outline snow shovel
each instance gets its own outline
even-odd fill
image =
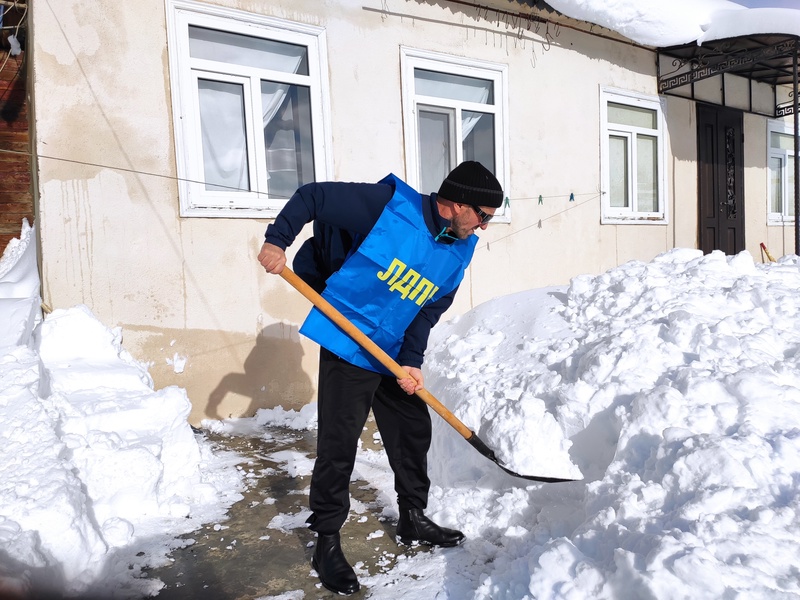
[[[284,279],[369,353],[398,378],[404,379],[409,376],[407,372],[383,350],[318,293],[286,266],[280,274]],[[480,453],[495,463],[504,471],[513,476],[537,482],[553,483],[575,481],[571,479],[537,476],[522,475],[510,470],[500,463],[496,456],[476,434],[466,426],[436,398],[424,388],[415,392],[418,397],[437,413]]]

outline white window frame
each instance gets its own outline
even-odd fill
[[[794,203],[794,189],[789,188],[788,165],[788,157],[792,155],[792,151],[771,147],[771,136],[772,132],[794,136],[793,126],[783,120],[767,120],[767,141],[766,145],[767,151],[767,225],[794,226],[796,216],[788,214],[790,203]],[[770,180],[770,171],[769,164],[771,158],[779,158],[782,164],[781,169],[781,183],[783,195],[783,204],[781,213],[772,212],[773,198],[773,192]]]
[[[600,144],[602,199],[601,224],[646,224],[663,225],[668,223],[667,185],[665,151],[666,138],[662,105],[657,96],[650,96],[634,92],[600,86],[600,119],[601,135]],[[636,211],[636,182],[636,147],[635,140],[637,133],[657,138],[657,160],[658,170],[657,187],[659,206],[657,211]],[[626,137],[629,141],[628,171],[629,175],[628,186],[630,202],[630,207],[612,207],[610,203],[610,171],[609,140],[611,136]],[[608,122],[608,102],[656,111],[656,130],[612,123]]]
[[[419,189],[420,181],[417,105],[425,105],[428,109],[440,107],[444,109],[456,108],[494,114],[495,119],[495,175],[503,188],[506,199],[510,197],[508,184],[510,180],[508,160],[509,153],[508,100],[508,65],[458,57],[401,46],[400,51],[403,115],[407,182],[415,189]],[[488,105],[435,98],[415,93],[414,68],[493,81],[494,105]],[[505,201],[490,223],[509,223],[511,218],[511,206]],[[461,163],[461,144],[456,144],[456,164]],[[418,190],[424,194],[434,190]]]
[[[268,77],[285,83],[306,85],[311,89],[312,132],[315,180],[327,180],[332,170],[329,91],[325,29],[252,13],[184,0],[165,0],[177,172],[179,184],[180,217],[274,218],[289,198],[270,197],[266,190],[267,175],[263,144],[254,141],[263,134],[261,126],[247,127],[248,155],[251,168],[251,191],[205,190],[197,81],[198,77],[245,84],[246,114],[253,114],[253,103],[260,103],[260,78]],[[204,27],[308,47],[309,76],[275,72],[189,57],[189,25]]]

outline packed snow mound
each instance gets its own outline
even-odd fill
[[[145,366],[137,362],[121,347],[120,332],[102,326],[84,305],[51,313],[35,330],[32,341],[0,356],[0,406],[3,412],[0,434],[0,553],[14,558],[10,563],[0,558],[0,593],[112,594],[118,597],[139,597],[155,593],[162,584],[157,580],[139,578],[142,566],[162,563],[175,542],[162,531],[172,530],[174,535],[196,529],[205,518],[219,518],[224,507],[240,497],[241,482],[236,470],[221,471],[218,467],[201,474],[201,465],[213,460],[208,449],[199,445],[186,420],[191,406],[183,388],[169,387],[155,392]],[[143,557],[137,544],[143,538],[160,548]]]
[[[24,224],[20,240],[12,240],[0,261],[0,315],[10,317],[0,327],[0,579],[0,597],[92,597],[139,598],[155,594],[163,584],[159,580],[142,577],[143,568],[166,563],[168,551],[187,542],[175,538],[223,516],[226,508],[241,497],[242,479],[231,457],[213,456],[210,445],[194,435],[186,419],[191,406],[183,388],[171,387],[156,391],[146,367],[122,348],[121,330],[106,328],[84,305],[55,311],[42,321],[34,230]],[[10,302],[25,303],[22,311]]]
[[[33,329],[41,320],[40,297],[35,230],[28,224],[27,220],[23,220],[20,238],[11,240],[4,250],[0,262],[0,313],[3,317],[0,321],[0,353],[6,348],[12,348],[27,343],[31,336]]]
[[[429,347],[426,365],[428,386],[437,397],[494,452],[499,462],[508,469],[521,475],[581,479],[582,473],[571,461],[568,451],[572,443],[565,438],[564,431],[548,408],[546,394],[553,380],[548,376],[547,365],[529,361],[531,354],[538,351],[540,336],[572,335],[551,318],[537,330],[534,317],[551,314],[560,303],[557,290],[543,289],[535,292],[518,294],[487,303],[433,332],[436,340]],[[446,430],[437,418],[435,422],[434,450],[459,456],[458,460],[444,463],[434,460],[434,471],[445,477],[444,483],[479,478],[488,471],[499,470],[496,465],[468,446],[459,434]],[[527,315],[517,325],[508,318],[512,315]],[[538,371],[543,377],[533,377]]]
[[[430,462],[433,482],[431,513],[446,522],[461,524],[468,536],[485,544],[466,548],[484,564],[480,577],[460,583],[473,598],[587,598],[798,597],[800,589],[796,568],[800,545],[800,263],[795,255],[771,264],[756,264],[747,251],[734,256],[678,248],[648,262],[630,262],[597,276],[577,276],[568,287],[542,294],[541,289],[496,299],[433,331],[427,374],[430,388],[471,426],[487,432],[499,427],[508,438],[508,452],[526,454],[525,445],[538,448],[542,404],[569,444],[570,456],[586,477],[586,482],[535,485],[494,472],[497,467],[448,434],[446,424],[436,423]],[[542,323],[560,324],[543,336]],[[403,567],[415,573],[413,561]]]

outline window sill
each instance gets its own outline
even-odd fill
[[[265,209],[243,208],[182,208],[180,212],[180,218],[221,218],[236,219],[240,218],[255,219],[274,219],[280,211],[280,209],[274,208]]]
[[[601,225],[668,225],[669,222],[667,218],[663,216],[632,216],[628,217],[612,216],[601,216]]]

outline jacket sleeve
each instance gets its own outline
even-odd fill
[[[452,304],[457,288],[433,302],[424,306],[408,326],[405,332],[404,339],[396,360],[402,366],[421,368],[431,329],[436,325],[442,315]]]
[[[386,205],[393,195],[393,188],[384,184],[333,182],[320,182],[304,185],[297,190],[279,213],[274,222],[267,227],[265,241],[273,244],[285,250],[294,240],[307,223],[314,221],[366,236],[372,228]]]

